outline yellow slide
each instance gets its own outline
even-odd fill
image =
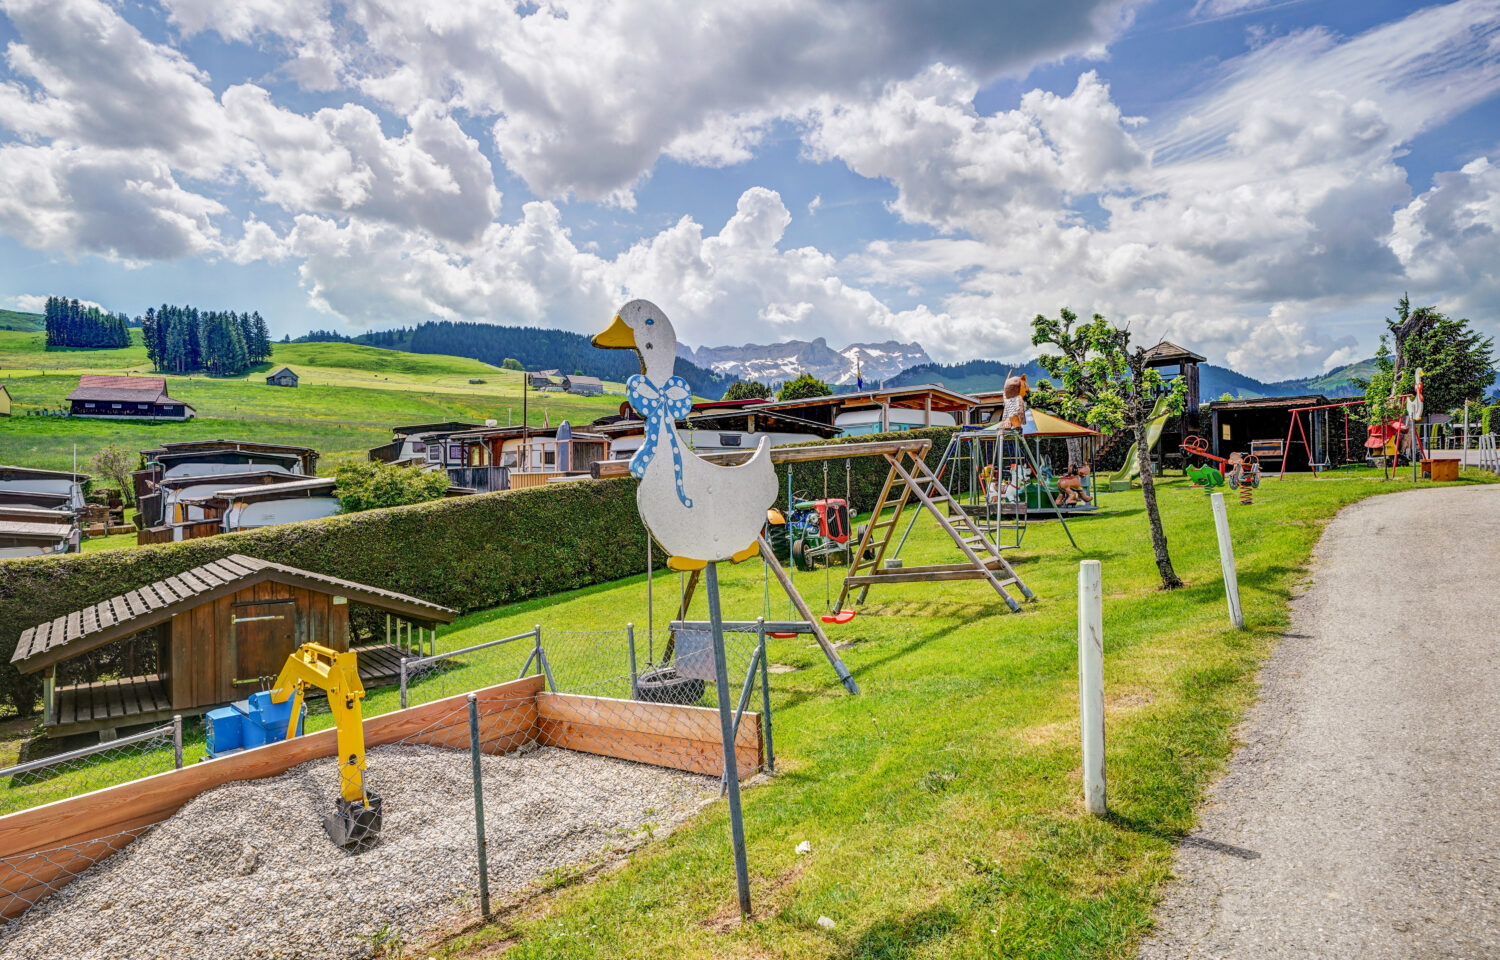
[[[1137,455],[1137,445],[1133,443],[1126,454],[1125,461],[1121,469],[1108,477],[1109,490],[1128,489],[1131,484],[1139,476],[1139,461]],[[1166,407],[1168,398],[1164,396],[1158,399],[1152,413],[1152,417],[1147,426],[1148,456],[1158,443],[1168,418]]]

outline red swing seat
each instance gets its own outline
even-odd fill
[[[856,611],[845,609],[832,614],[825,614],[820,617],[821,621],[828,624],[844,624],[853,620],[856,615]]]

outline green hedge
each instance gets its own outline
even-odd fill
[[[0,562],[0,704],[29,716],[41,694],[38,676],[22,677],[8,662],[24,629],[227,555],[239,553],[409,594],[468,612],[640,574],[645,568],[645,534],[636,510],[633,479],[576,482],[444,500],[156,546]],[[863,511],[872,508],[887,470],[882,458],[850,458],[854,504]],[[793,489],[816,497],[822,494],[822,464],[796,464]],[[842,443],[919,436],[935,441],[928,460],[935,465],[952,430],[932,429],[903,434],[849,438]],[[843,496],[845,460],[830,461],[829,494]],[[783,503],[787,476],[783,465],[780,477]]]

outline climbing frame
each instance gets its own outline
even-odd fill
[[[881,452],[890,465],[877,505],[856,549],[835,609],[842,609],[851,592],[858,590],[857,603],[863,603],[872,585],[881,583],[950,581],[975,579],[987,581],[1012,612],[1020,612],[1020,605],[1006,588],[1015,586],[1027,601],[1036,597],[1005,559],[995,541],[977,524],[925,463],[926,445]],[[962,563],[886,568],[885,561],[896,557],[901,547],[890,548],[902,515],[914,497],[919,508],[927,510],[957,545],[967,561]],[[893,506],[893,513],[885,519],[885,511]],[[872,546],[875,550],[868,560],[865,556]],[[944,514],[943,505],[951,512],[951,517]]]

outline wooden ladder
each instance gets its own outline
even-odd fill
[[[863,531],[835,609],[841,609],[852,590],[860,590],[855,603],[863,603],[872,584],[899,582],[930,582],[984,578],[1013,612],[1020,612],[1020,605],[1005,587],[1015,585],[1027,601],[1036,597],[1002,556],[1000,548],[973,520],[926,464],[923,451],[904,451],[883,454],[891,466],[870,522]],[[889,552],[893,560],[901,547],[892,552],[890,547],[903,512],[913,497],[935,518],[965,556],[967,562],[887,569],[883,566]],[[886,509],[894,507],[889,519],[884,517]],[[952,517],[944,516],[943,506],[948,507]]]

